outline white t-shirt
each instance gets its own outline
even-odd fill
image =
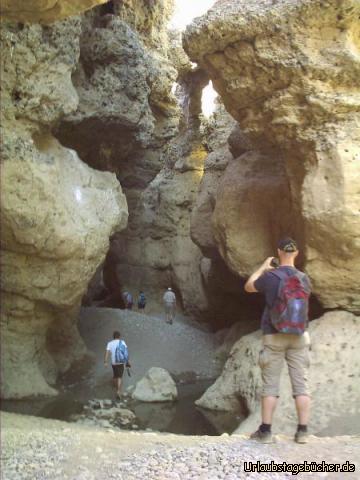
[[[176,297],[173,291],[168,291],[170,290],[166,291],[163,297],[163,301],[166,303],[170,303],[171,304],[176,303]]]
[[[115,339],[107,343],[107,345],[106,350],[111,352],[111,361],[112,365],[118,364],[115,361],[115,351],[118,346],[119,342],[119,339]],[[120,340],[125,344],[125,345],[127,344],[123,341],[125,340]]]

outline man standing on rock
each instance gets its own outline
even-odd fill
[[[276,268],[274,256],[267,258],[258,270],[251,275],[244,286],[246,293],[260,292],[265,295],[266,304],[261,321],[261,327],[263,334],[263,348],[260,353],[259,364],[261,369],[263,382],[261,408],[262,414],[262,422],[257,431],[250,437],[264,443],[272,443],[273,439],[271,431],[272,420],[279,395],[280,376],[284,361],[287,362],[298,419],[298,425],[294,440],[299,443],[306,443],[308,439],[307,427],[310,411],[310,399],[308,387],[308,375],[310,338],[307,330],[308,324],[308,302],[311,286],[309,277],[295,268],[295,260],[299,253],[296,242],[290,238],[283,238],[278,245],[278,253],[280,265]]]
[[[104,363],[106,366],[110,355],[113,372],[113,381],[119,400],[121,397],[121,393],[122,379],[124,371],[125,365],[130,368],[128,349],[125,341],[121,339],[121,335],[119,331],[114,331],[113,336],[113,341],[108,342],[105,353],[104,359]]]
[[[166,318],[166,322],[172,325],[175,314],[176,306],[176,297],[174,292],[173,292],[171,287],[170,286],[164,294],[163,299]]]

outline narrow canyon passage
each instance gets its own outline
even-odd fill
[[[9,480],[42,479],[96,480],[101,478],[200,480],[260,478],[255,472],[245,476],[244,461],[298,461],[297,455],[318,460],[336,458],[355,462],[360,432],[360,211],[360,8],[358,0],[119,0],[33,0],[29,3],[4,1],[0,9],[1,77],[1,399],[7,439],[4,459]],[[262,413],[266,367],[271,364],[263,333],[276,338],[272,316],[268,318],[272,334],[260,322],[264,309],[273,309],[263,294],[244,289],[245,282],[271,256],[281,256],[280,238],[296,238],[295,266],[311,280],[308,332],[312,342],[301,361],[302,375],[311,395],[311,416],[304,426],[297,415],[287,367],[279,371],[278,407],[273,418],[265,422]],[[104,367],[105,347],[119,329],[130,350],[131,369],[124,368],[123,396],[117,400],[110,366]],[[280,443],[256,448],[248,436],[260,426]],[[166,323],[165,311],[172,311],[163,298],[170,287],[177,298],[174,324]],[[299,424],[315,446],[313,450],[293,443]],[[133,296],[133,310],[125,308],[125,291]],[[136,308],[140,292],[146,296],[145,310]],[[291,474],[279,472],[268,479],[286,479]],[[88,446],[93,434],[92,456],[78,442]]]

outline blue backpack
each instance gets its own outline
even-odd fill
[[[310,284],[307,276],[303,273],[296,270],[291,274],[277,269],[270,272],[280,279],[277,296],[272,306],[269,311],[271,323],[279,333],[295,334],[300,335],[304,333],[308,323],[308,307],[310,292]]]
[[[123,340],[119,340],[118,346],[116,347],[115,352],[115,363],[118,364],[125,364],[128,362],[129,358],[128,349],[126,344]]]

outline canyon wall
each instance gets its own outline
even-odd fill
[[[2,0],[0,8],[0,14],[3,19],[15,22],[40,23],[49,23],[80,13],[97,5],[107,2],[107,0]]]
[[[51,133],[58,120],[77,108],[78,96],[71,82],[71,75],[77,64],[79,53],[80,18],[74,17],[49,26],[12,24],[3,23],[1,32],[2,126],[1,174],[2,220],[1,236],[2,244],[1,269],[2,308],[1,325],[1,384],[3,397],[18,397],[35,394],[52,394],[56,391],[48,385],[54,383],[59,372],[63,372],[77,359],[84,355],[85,349],[76,327],[77,312],[84,292],[98,265],[102,262],[109,247],[109,237],[127,225],[127,203],[115,175],[94,170],[82,162],[75,151],[63,147]]]
[[[121,291],[130,290],[135,297],[140,289],[145,291],[151,311],[160,311],[163,291],[171,285],[176,292],[180,309],[189,315],[208,320],[215,317],[214,325],[225,325],[234,313],[233,302],[216,285],[226,285],[212,280],[220,274],[223,281],[226,269],[218,254],[211,267],[212,277],[208,280],[209,266],[202,252],[190,237],[190,219],[197,200],[197,192],[205,171],[222,168],[213,151],[219,149],[218,158],[227,147],[227,138],[235,122],[219,104],[217,116],[208,121],[203,117],[201,101],[203,88],[210,82],[204,71],[191,65],[182,47],[180,34],[175,31],[169,32],[165,29],[173,4],[159,1],[151,4],[117,2],[95,9],[83,16],[80,46],[80,62],[72,78],[80,99],[77,110],[64,118],[55,132],[63,144],[76,150],[88,164],[98,169],[115,172],[126,194],[129,207],[129,222],[126,230],[113,236],[102,274],[105,290],[91,287],[85,302],[91,302],[92,294],[103,293],[100,305],[121,306]],[[239,283],[234,290],[240,294],[241,288]],[[205,160],[210,152],[210,161]],[[219,270],[213,267],[220,263]]]
[[[184,35],[184,46],[192,61],[197,62],[209,75],[227,110],[240,124],[243,137],[253,146],[229,164],[221,181],[212,217],[213,242],[230,268],[245,276],[260,262],[275,251],[277,237],[286,234],[294,235],[299,241],[303,255],[300,262],[312,279],[314,291],[325,308],[341,308],[356,312],[360,310],[360,284],[354,280],[360,273],[359,154],[359,126],[360,80],[359,3],[354,1],[265,0],[259,1],[218,1],[206,15],[194,21]]]
[[[310,324],[312,340],[311,363],[311,379],[314,413],[311,422],[315,433],[331,430],[331,421],[358,421],[359,389],[354,366],[359,363],[359,317],[348,312],[360,313],[360,284],[356,280],[360,273],[360,142],[360,40],[360,4],[354,1],[280,0],[219,1],[211,10],[188,27],[183,40],[185,51],[209,75],[227,110],[237,122],[228,140],[231,154],[221,173],[204,177],[192,219],[192,237],[210,260],[220,253],[228,268],[246,278],[267,256],[274,255],[278,238],[287,234],[298,238],[301,250],[299,264],[310,276],[315,294],[324,308],[349,310],[328,313]],[[216,410],[236,410],[245,406],[250,415],[237,431],[241,433],[255,430],[261,418],[259,406],[261,378],[258,360],[261,343],[260,331],[241,338],[232,349],[222,374],[197,403],[203,407]],[[277,425],[286,433],[292,433],[295,415],[289,382],[281,379],[282,418],[276,418]]]

